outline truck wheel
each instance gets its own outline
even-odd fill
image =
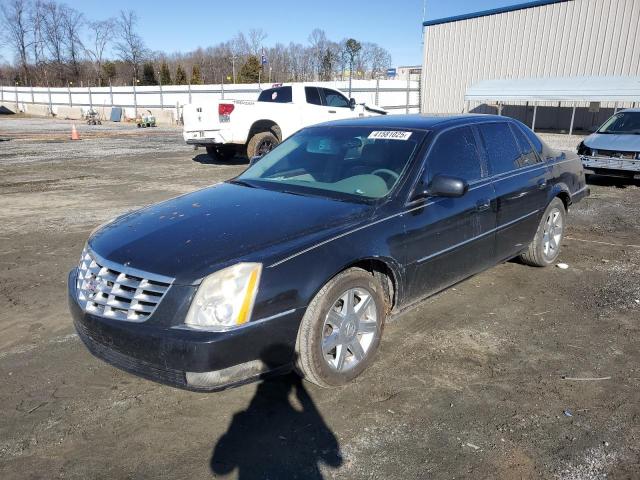
[[[341,386],[351,381],[363,372],[372,362],[379,345],[383,330],[386,312],[383,288],[378,280],[371,273],[359,268],[351,268],[341,273],[329,281],[316,295],[307,308],[299,329],[296,345],[296,371],[305,379],[319,386],[327,388]]]
[[[247,157],[250,159],[256,156],[262,156],[269,152],[279,144],[279,140],[272,132],[268,131],[269,132],[259,132],[252,136],[247,145]]]
[[[217,161],[225,162],[231,160],[235,156],[236,152],[235,148],[230,146],[224,145],[207,145],[206,148],[207,154],[210,156],[212,160]]]
[[[558,257],[564,233],[566,214],[566,210],[563,201],[556,197],[551,202],[545,211],[533,240],[525,252],[520,257],[523,262],[528,265],[540,267],[545,267],[551,265]]]

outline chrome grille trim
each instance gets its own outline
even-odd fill
[[[147,272],[109,261],[101,257],[85,246],[80,259],[76,284],[78,301],[83,311],[102,317],[133,322],[143,322],[153,313],[173,282],[174,278]]]

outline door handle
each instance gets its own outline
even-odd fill
[[[484,200],[479,200],[476,204],[476,211],[480,212],[484,211],[489,210],[489,209],[491,205],[491,201],[488,199]]]
[[[545,189],[547,185],[547,181],[543,179],[542,179],[538,181],[537,184],[539,188],[539,189],[543,190]]]
[[[328,113],[337,113],[336,110],[329,110]]]

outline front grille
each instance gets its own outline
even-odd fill
[[[141,271],[106,261],[86,247],[82,253],[78,269],[77,286],[77,298],[82,309],[89,313],[107,318],[136,322],[141,322],[147,319],[154,311],[173,282],[172,278]]]
[[[638,154],[635,152],[624,152],[608,150],[596,149],[598,150],[593,150],[593,156],[598,157],[604,157],[626,159],[632,160],[636,159]]]

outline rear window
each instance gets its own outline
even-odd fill
[[[533,165],[538,163],[538,158],[533,149],[531,144],[527,138],[518,127],[512,124],[511,127],[512,131],[516,138],[519,147],[521,152],[521,156],[519,162],[519,166],[523,167]]]
[[[534,148],[541,157],[543,156],[543,151],[544,147],[542,142],[536,134],[528,128],[522,125],[518,125],[519,129],[525,133]]]
[[[440,174],[461,178],[469,182],[480,179],[482,175],[481,163],[473,131],[468,126],[446,131],[439,135],[428,156],[428,169],[429,179]]]
[[[478,125],[478,126],[486,151],[490,169],[492,175],[496,175],[519,168],[519,164],[521,153],[514,137],[507,123],[489,123]]]
[[[262,91],[259,96],[258,99],[259,102],[286,103],[292,103],[292,89],[289,85],[285,87],[281,87],[269,89]]]

